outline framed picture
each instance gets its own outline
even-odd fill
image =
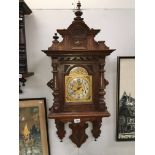
[[[135,58],[134,56],[130,57],[132,56],[128,57],[118,57],[117,60],[117,109],[116,116],[117,122],[116,126],[117,130],[116,139],[118,141],[134,141],[135,139]]]
[[[50,155],[48,137],[47,119],[46,114],[46,99],[44,98],[35,98],[31,99],[20,99],[19,104],[19,155]]]

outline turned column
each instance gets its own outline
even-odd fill
[[[53,69],[52,74],[53,72],[53,79],[51,80],[52,90],[53,88],[53,93],[52,93],[54,97],[53,101],[53,105],[51,109],[51,110],[55,112],[59,112],[61,109],[59,102],[59,92],[60,94],[59,90],[58,77],[58,69],[57,71],[58,65],[58,60],[56,59],[52,59],[52,65]]]
[[[100,80],[99,96],[99,110],[104,111],[107,109],[104,99],[106,99],[104,97],[106,93],[105,90],[105,86],[107,83],[107,81],[105,81],[104,76],[104,72],[105,72],[104,68],[105,64],[105,57],[99,60],[100,64],[99,66]]]

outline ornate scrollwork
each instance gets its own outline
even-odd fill
[[[71,56],[69,57],[59,57],[59,60],[62,61],[86,61],[97,60],[98,58],[98,56],[75,56],[77,57],[73,56],[75,57]]]

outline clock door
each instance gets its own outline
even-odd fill
[[[92,75],[89,75],[87,71],[84,67],[76,66],[77,67],[73,67],[70,71],[69,74],[65,76],[65,103],[92,103]]]

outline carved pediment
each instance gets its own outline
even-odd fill
[[[48,51],[78,51],[76,50],[81,51],[101,51],[110,50],[109,47],[106,46],[105,41],[95,41],[94,37],[100,32],[100,29],[95,29],[91,28],[91,30],[83,20],[83,18],[81,18],[82,14],[83,14],[80,8],[80,6],[75,12],[76,17],[74,19],[71,25],[66,29],[57,29],[58,35],[59,33],[62,37],[64,39],[60,42],[59,43],[58,38],[59,38],[56,33],[54,37],[54,41],[52,43],[51,47],[48,48]]]

